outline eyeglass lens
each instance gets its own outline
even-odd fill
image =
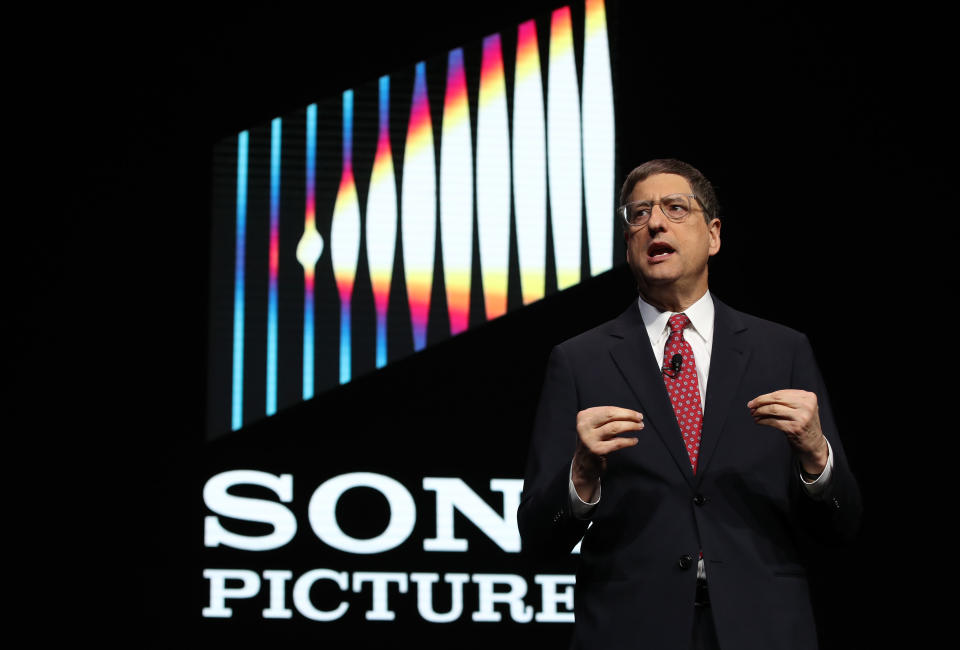
[[[632,225],[643,225],[650,219],[654,206],[659,204],[665,215],[672,221],[680,221],[686,218],[691,211],[690,197],[682,194],[664,195],[659,201],[638,201],[629,203],[621,207],[621,213],[627,222]]]

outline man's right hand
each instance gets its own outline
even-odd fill
[[[622,434],[643,429],[643,415],[637,411],[611,406],[601,406],[586,409],[578,412],[577,419],[578,442],[572,465],[572,480],[579,496],[585,502],[593,501],[600,484],[599,480],[606,467],[606,456],[611,453],[638,444],[638,439],[633,436],[622,436]]]

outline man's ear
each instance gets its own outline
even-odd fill
[[[714,218],[708,225],[709,234],[710,238],[709,255],[713,256],[720,250],[721,244],[720,231],[721,233],[721,222],[719,218]]]

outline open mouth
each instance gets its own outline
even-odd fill
[[[654,261],[664,259],[673,253],[674,253],[674,249],[668,244],[664,242],[654,242],[649,245],[647,253],[649,258]]]

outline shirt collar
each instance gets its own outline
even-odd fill
[[[684,312],[690,320],[690,328],[709,346],[712,341],[714,323],[715,307],[708,289],[704,295],[688,308]],[[653,344],[659,342],[669,334],[669,318],[677,312],[661,311],[646,302],[641,296],[638,300],[639,310],[650,340]]]

